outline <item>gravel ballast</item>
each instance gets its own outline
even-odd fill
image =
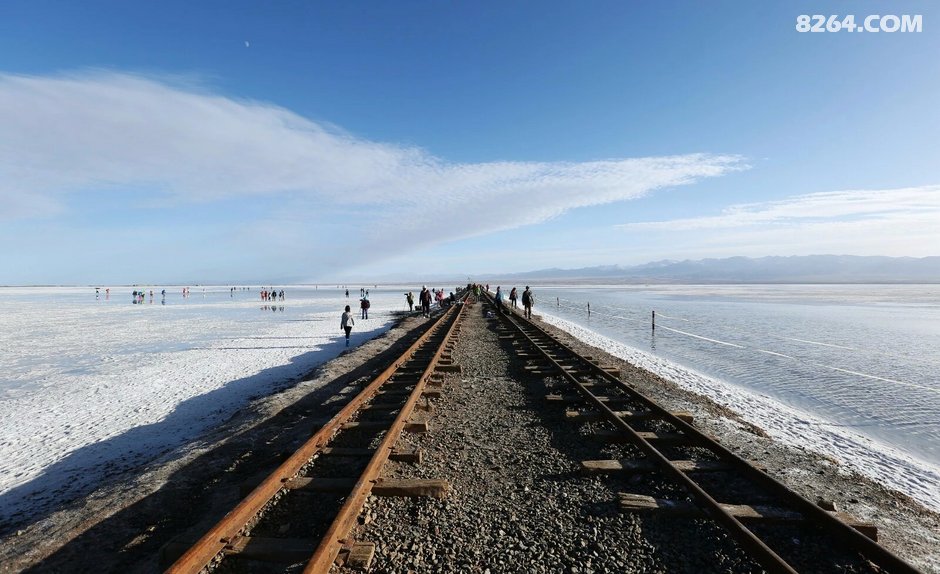
[[[385,477],[447,479],[452,487],[446,498],[370,498],[352,538],[377,543],[371,572],[756,572],[761,570],[718,528],[703,519],[677,529],[674,520],[618,513],[615,493],[624,491],[655,495],[675,487],[646,477],[587,477],[580,472],[580,460],[623,457],[629,447],[599,443],[591,435],[595,425],[564,420],[564,406],[546,404],[544,396],[560,381],[530,377],[478,303],[470,309],[454,354],[463,372],[447,374],[442,398],[433,401],[429,434],[405,434],[402,440],[425,450],[422,464],[389,463]],[[0,541],[0,572],[160,572],[160,549],[175,538],[193,537],[206,530],[238,500],[240,485],[269,471],[398,353],[426,320],[412,316],[386,334],[335,359],[300,381],[286,381],[282,391],[261,399],[198,442],[168,454],[134,474],[117,476],[92,494]],[[927,573],[940,574],[940,518],[903,496],[841,469],[837,464],[810,451],[778,445],[726,409],[549,327],[550,331],[580,351],[621,369],[623,378],[668,409],[691,412],[697,426],[811,500],[824,499],[859,518],[878,524],[881,543]]]
[[[454,355],[462,367],[462,374],[449,376],[443,397],[434,403],[431,433],[404,436],[403,440],[426,451],[421,465],[389,464],[385,477],[446,479],[453,489],[445,499],[371,498],[353,539],[376,542],[376,554],[370,572],[759,572],[763,570],[739,550],[723,531],[708,521],[678,521],[665,517],[622,514],[616,510],[616,492],[623,491],[657,496],[676,487],[648,475],[628,477],[589,477],[580,472],[580,460],[623,457],[631,447],[601,444],[591,435],[595,425],[565,421],[564,406],[547,404],[544,396],[561,382],[528,376],[509,345],[499,345],[495,319],[484,317],[485,310],[477,304],[469,313]],[[840,508],[859,506],[862,517],[877,523],[888,546],[927,572],[937,572],[937,517],[908,500],[851,475],[844,475],[832,462],[805,451],[783,448],[766,439],[758,429],[737,420],[732,413],[694,395],[681,392],[672,384],[548,328],[580,351],[622,369],[623,378],[668,408],[692,412],[697,424],[742,456],[757,463],[810,498],[831,500]],[[813,539],[801,540],[812,564]],[[855,566],[842,571],[872,571]]]

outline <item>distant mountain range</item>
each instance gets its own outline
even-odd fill
[[[918,258],[902,257],[829,255],[749,258],[745,257],[678,261],[664,260],[636,266],[622,266],[616,265],[566,269],[553,268],[512,274],[493,274],[474,279],[492,281],[499,279],[525,281],[583,283],[677,283],[682,284],[707,283],[940,283],[940,256]]]

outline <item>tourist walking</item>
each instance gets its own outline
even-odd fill
[[[431,293],[426,286],[423,286],[421,291],[419,295],[419,301],[421,304],[424,317],[430,317]]]
[[[526,287],[522,294],[522,302],[524,309],[526,318],[531,319],[532,308],[535,302],[535,298],[534,293],[531,292],[529,286]]]
[[[345,333],[345,345],[348,347],[350,343],[350,334],[354,324],[354,319],[352,315],[350,306],[346,304],[344,312],[341,317],[341,328]]]
[[[367,321],[368,317],[368,311],[370,307],[370,303],[368,298],[364,297],[360,300],[361,314],[361,318]]]
[[[509,295],[510,305],[513,309],[517,308],[517,288],[513,287],[511,290]]]
[[[496,307],[497,313],[501,315],[504,313],[503,306],[503,293],[500,286],[497,286],[496,291],[495,297]]]
[[[409,307],[409,312],[413,311],[414,299],[414,297],[413,292],[409,292],[405,294],[406,300]]]

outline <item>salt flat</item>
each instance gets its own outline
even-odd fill
[[[96,300],[94,288],[0,288],[0,490],[0,528],[87,491],[104,476],[134,467],[154,458],[226,419],[250,398],[269,393],[345,350],[339,323],[344,304],[358,310],[359,288],[351,289],[349,298],[338,288],[285,287],[285,301],[262,302],[257,286],[249,291],[224,287],[191,287],[189,297],[183,297],[181,287],[158,287],[140,304],[132,303],[131,287],[112,288],[109,296],[102,287]],[[351,337],[354,346],[389,329],[394,312],[405,309],[404,290],[371,291],[370,319],[358,320]]]

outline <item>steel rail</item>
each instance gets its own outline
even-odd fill
[[[595,375],[613,384],[655,413],[656,417],[673,425],[695,444],[706,448],[727,462],[733,463],[737,470],[755,481],[774,495],[823,527],[830,533],[880,566],[893,572],[917,574],[918,570],[896,555],[732,452],[698,429],[668,411],[626,383],[585,358],[553,336],[531,320],[527,320],[511,309],[505,307],[505,321],[513,326],[533,346],[540,351],[556,370],[602,413],[605,419],[627,435],[629,439],[668,474],[687,489],[709,515],[728,529],[741,544],[754,551],[761,564],[770,571],[791,573],[796,571],[752,532],[746,525],[729,513],[690,477],[643,437],[552,357],[546,349],[525,332],[518,322],[522,322],[578,360]]]
[[[464,306],[460,305],[439,316],[417,340],[383,371],[366,387],[286,460],[167,569],[165,574],[196,574],[210,566],[258,515],[262,509],[286,487],[286,483],[297,476],[303,467],[325,447],[342,426],[350,420],[409,359],[451,315],[457,312]]]
[[[568,372],[538,343],[516,324],[514,319],[507,315],[505,321],[517,327],[518,332],[537,349],[541,351],[545,358],[558,370],[560,375],[571,383],[602,412],[609,421],[629,436],[630,440],[687,490],[713,518],[724,526],[743,545],[751,551],[762,565],[771,572],[787,574],[797,574],[796,570],[791,567],[778,555],[733,516],[722,508],[714,499],[688,476],[673,465],[669,459],[640,435],[583,385],[575,376]]]
[[[381,443],[334,520],[311,559],[303,570],[303,574],[323,574],[328,573],[355,522],[383,467],[400,437],[401,433],[438,362],[447,344],[452,338],[463,316],[466,305],[457,305],[456,314],[441,342],[392,425],[386,433]]]

